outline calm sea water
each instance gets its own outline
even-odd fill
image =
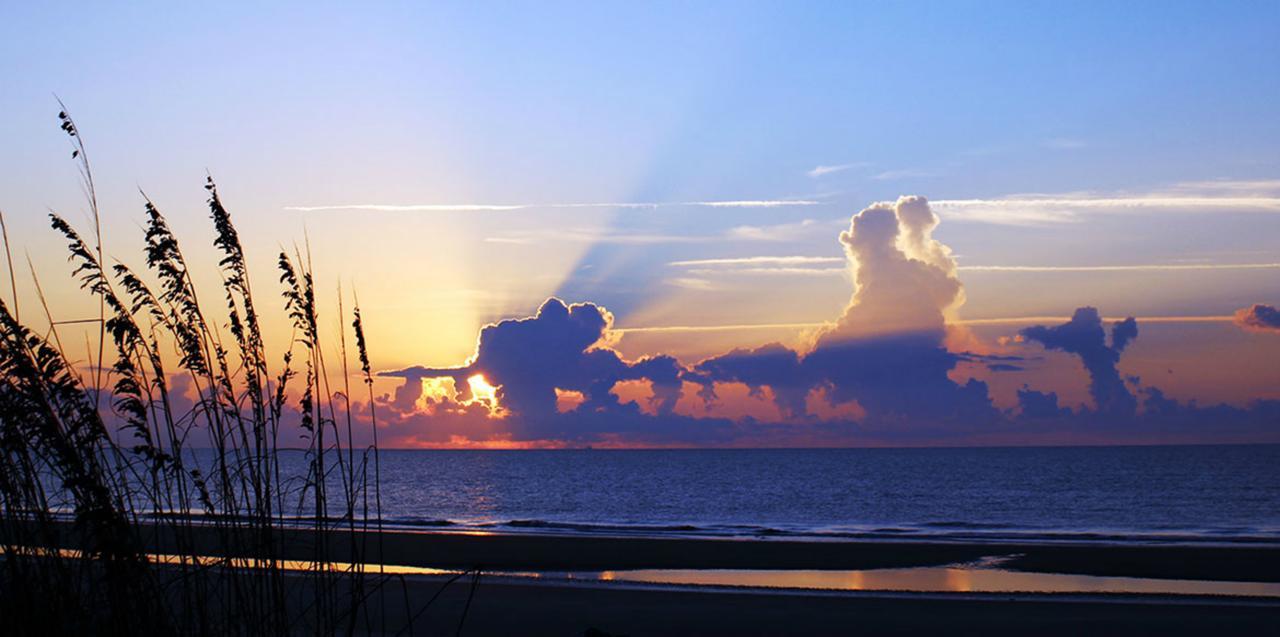
[[[859,537],[923,537],[1244,542],[1280,543],[1280,445],[1152,447],[801,450],[383,451],[382,456],[383,508],[387,520],[407,527],[539,532],[680,535]]]

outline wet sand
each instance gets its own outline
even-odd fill
[[[1044,543],[943,540],[874,540],[814,541],[768,538],[651,537],[516,533],[468,533],[436,531],[385,530],[381,536],[336,528],[323,535],[324,550],[316,549],[321,536],[315,531],[301,528],[278,530],[278,557],[295,560],[357,561],[414,567],[500,571],[595,571],[637,569],[804,569],[853,570],[956,565],[1000,558],[1000,568],[1033,572],[1104,576],[1246,582],[1280,582],[1280,544],[1239,543],[1201,544],[1112,543],[1108,542]],[[140,529],[151,552],[174,553],[178,547],[168,527],[145,525]],[[211,526],[196,526],[192,541],[204,555],[218,555],[217,530]],[[63,548],[79,548],[72,526],[64,523]]]
[[[1123,594],[1006,593],[926,593],[745,589],[596,581],[591,583],[484,575],[475,590],[463,633],[470,635],[580,635],[593,628],[606,635],[665,635],[874,634],[955,632],[991,635],[1160,634],[1280,634],[1280,600],[1243,597]],[[768,539],[663,538],[388,531],[380,540],[337,530],[327,535],[328,560],[350,562],[352,545],[361,547],[364,561],[427,568],[497,571],[594,571],[640,569],[857,569],[904,568],[976,562],[986,557],[1015,555],[1000,568],[1055,573],[1250,582],[1280,582],[1280,548],[1257,545],[1190,546],[1180,545],[1050,544],[899,541],[814,542]],[[397,631],[412,617],[417,634],[454,634],[471,590],[468,575],[445,587],[446,575],[407,575],[394,577],[368,600],[373,632],[381,622]],[[306,560],[317,556],[314,531],[286,531],[283,557]],[[164,553],[169,543],[162,533],[151,537],[154,550]],[[439,592],[439,597],[420,615],[419,610]]]
[[[585,571],[668,568],[707,569],[860,569],[935,566],[973,562],[992,556],[1011,556],[1000,568],[1031,571],[1088,575],[1231,581],[1280,582],[1280,548],[1254,545],[1162,545],[979,543],[927,541],[874,541],[810,542],[790,540],[759,540],[688,538],[655,538],[512,534],[482,535],[436,532],[387,531],[381,541],[386,563],[408,566],[497,570]],[[347,533],[336,533],[332,545],[339,553],[351,543]],[[308,533],[288,543],[300,549],[312,543]],[[376,542],[366,544],[368,557],[376,558]]]
[[[1260,599],[1158,595],[1120,595],[831,592],[717,587],[656,586],[614,582],[579,584],[486,576],[479,581],[466,616],[464,635],[787,635],[954,633],[991,635],[1280,634],[1280,601]],[[476,568],[499,571],[589,571],[649,568],[832,569],[898,568],[972,562],[988,556],[1022,554],[1001,567],[1065,573],[1262,582],[1280,581],[1280,549],[1260,547],[974,544],[935,542],[808,542],[768,540],[739,540],[390,532],[382,540],[388,563],[441,568]],[[453,633],[462,617],[470,590],[468,577],[449,585],[427,611],[414,621],[414,629],[429,634]],[[414,612],[441,589],[445,578],[410,575],[387,591],[391,600],[407,599]],[[413,613],[397,611],[395,601],[385,608],[387,621],[394,625]]]
[[[1227,634],[1276,634],[1280,627],[1280,606],[1195,598],[1123,596],[920,594],[835,594],[672,589],[619,586],[571,586],[482,579],[462,620],[471,585],[465,578],[450,585],[430,607],[412,622],[416,634],[452,634],[463,620],[465,635],[585,635],[590,628],[611,635],[872,635],[897,634],[1066,635],[1154,634],[1165,635]],[[404,589],[411,603],[428,599],[442,587],[440,579],[408,577]],[[395,603],[401,593],[396,583],[387,592],[386,625],[402,627],[407,612]]]

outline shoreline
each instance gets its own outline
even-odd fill
[[[1280,546],[1239,545],[983,542],[920,540],[823,540],[583,535],[559,534],[384,530],[381,535],[335,527],[320,534],[313,529],[278,529],[279,558],[304,560],[320,558],[336,562],[354,562],[428,568],[499,571],[603,571],[655,569],[854,570],[949,566],[985,562],[999,557],[1001,570],[1099,576],[1269,583],[1280,583]],[[141,529],[145,541],[152,552],[171,553],[178,544],[167,527],[147,524]],[[195,545],[216,556],[215,527],[193,526]],[[65,537],[64,548],[77,548],[71,537]]]
[[[285,559],[315,559],[319,539],[330,562],[351,561],[353,545],[368,574],[382,583],[371,589],[356,634],[379,634],[383,628],[450,635],[465,623],[465,635],[740,635],[939,632],[956,630],[993,635],[1068,635],[1131,632],[1173,635],[1221,632],[1264,635],[1280,630],[1280,598],[1241,595],[1104,592],[939,592],[677,584],[567,578],[565,572],[652,569],[858,570],[929,567],[978,562],[994,555],[1015,555],[998,568],[1030,572],[1241,582],[1280,582],[1280,549],[1245,546],[1139,546],[1078,543],[1057,545],[1002,543],[831,541],[619,537],[519,534],[488,534],[386,530],[380,538],[346,530],[282,529],[277,537]],[[142,532],[154,551],[163,552],[173,541],[163,527],[149,526]],[[375,562],[454,572],[377,575]],[[292,594],[305,601],[314,580],[301,571],[288,575],[300,587]],[[213,526],[194,527],[196,545],[215,546]],[[483,571],[474,581],[464,571]]]
[[[411,566],[505,570],[580,571],[654,569],[858,570],[888,568],[934,567],[977,562],[993,556],[1009,556],[1000,568],[1020,571],[1085,575],[1280,583],[1280,548],[1251,546],[1141,545],[893,540],[809,541],[785,539],[658,538],[519,533],[492,534],[404,531],[383,531],[384,563]]]
[[[605,571],[655,569],[794,570],[858,570],[936,567],[997,562],[1000,569],[1025,572],[1162,579],[1280,583],[1280,546],[1249,544],[973,541],[928,539],[838,539],[669,537],[525,532],[508,533],[384,528],[381,533],[334,525],[323,531],[301,527],[279,527],[272,531],[275,558],[290,560],[315,560],[426,568],[499,571]],[[247,529],[219,527],[206,521],[182,528],[191,536],[178,538],[172,525],[143,522],[136,527],[147,552],[162,554],[187,554],[192,550],[213,557],[246,557],[221,553],[219,546],[261,546],[261,535],[228,542],[227,534],[247,533]],[[58,522],[55,543],[63,549],[83,549],[71,522]]]
[[[468,522],[452,520],[383,519],[383,528],[390,531],[468,534],[541,535],[580,537],[630,537],[646,539],[714,539],[768,541],[790,540],[811,542],[842,541],[1033,544],[1181,545],[1194,546],[1254,546],[1280,549],[1280,533],[1260,530],[1249,533],[1228,534],[1211,531],[1132,531],[1121,529],[1039,529],[1001,528],[955,523],[858,528],[838,527],[784,528],[772,525],[698,523],[621,524],[530,519],[515,519],[503,521]]]

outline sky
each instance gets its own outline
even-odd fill
[[[191,261],[209,264],[196,283],[215,301],[220,282],[202,185],[211,174],[241,233],[259,293],[276,282],[275,255],[298,246],[312,254],[325,328],[336,333],[338,289],[357,292],[367,327],[386,439],[400,446],[826,446],[1280,442],[1280,119],[1280,7],[1271,2],[1179,3],[481,3],[231,4],[205,6],[8,3],[0,8],[0,205],[17,259],[18,298],[36,304],[28,256],[57,318],[95,316],[97,304],[69,280],[63,241],[47,228],[50,209],[85,228],[87,211],[66,137],[56,128],[60,98],[77,121],[94,171],[109,254],[141,268],[143,191],[168,217]],[[281,310],[266,320],[270,343],[288,343],[289,322]]]

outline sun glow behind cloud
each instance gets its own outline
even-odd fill
[[[498,400],[498,389],[489,383],[482,374],[477,374],[467,378],[472,398],[462,404],[484,404],[488,409],[491,416],[501,417],[503,412]]]

